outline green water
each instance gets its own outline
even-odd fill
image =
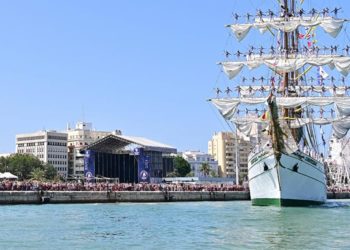
[[[34,205],[0,206],[1,231],[0,236],[0,249],[350,249],[350,200],[344,201],[330,201],[322,206],[302,208],[256,207],[246,201],[222,202],[154,203],[95,204],[63,205]]]

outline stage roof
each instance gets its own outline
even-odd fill
[[[131,146],[140,147],[144,148],[147,151],[156,151],[166,153],[175,153],[178,151],[174,147],[154,141],[146,138],[140,137],[120,135],[115,135],[111,134],[89,145],[85,149],[89,150],[93,150],[99,152],[114,153],[119,152],[125,150],[127,146]]]

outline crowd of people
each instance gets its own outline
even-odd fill
[[[346,185],[342,186],[331,186],[327,188],[327,191],[330,192],[335,193],[339,193],[350,192],[350,187],[349,185]]]
[[[0,182],[0,191],[76,191],[146,191],[209,191],[213,192],[220,191],[247,191],[249,190],[247,185],[221,184],[185,183],[162,183],[158,184],[152,183],[109,183],[103,182],[99,183],[87,182],[52,182],[26,181],[20,181],[4,180]],[[326,188],[328,192],[338,193],[345,192],[350,192],[350,186],[334,186]]]
[[[28,181],[15,181],[5,180],[0,183],[0,191],[212,191],[210,192],[218,191],[248,191],[248,187],[231,184],[203,184],[199,183],[195,184],[191,183],[162,183],[158,184],[148,183],[108,183],[76,182],[50,182]]]

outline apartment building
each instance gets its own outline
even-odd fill
[[[256,139],[244,136],[237,135],[231,132],[219,132],[214,134],[212,138],[208,143],[208,154],[212,156],[218,163],[218,173],[220,177],[236,177],[236,161],[237,159],[239,173],[239,177],[241,181],[247,178],[248,166],[248,156],[256,143]]]
[[[24,134],[20,134],[16,135],[16,153],[23,154],[31,154],[35,156],[43,163],[47,163],[53,165],[58,172],[58,174],[65,178],[67,177],[68,169],[67,142],[67,133],[58,132],[53,130],[47,131],[41,131],[33,133]]]

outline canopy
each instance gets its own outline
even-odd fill
[[[0,179],[18,179],[18,177],[14,175],[9,172],[4,172],[6,173],[0,173]]]

